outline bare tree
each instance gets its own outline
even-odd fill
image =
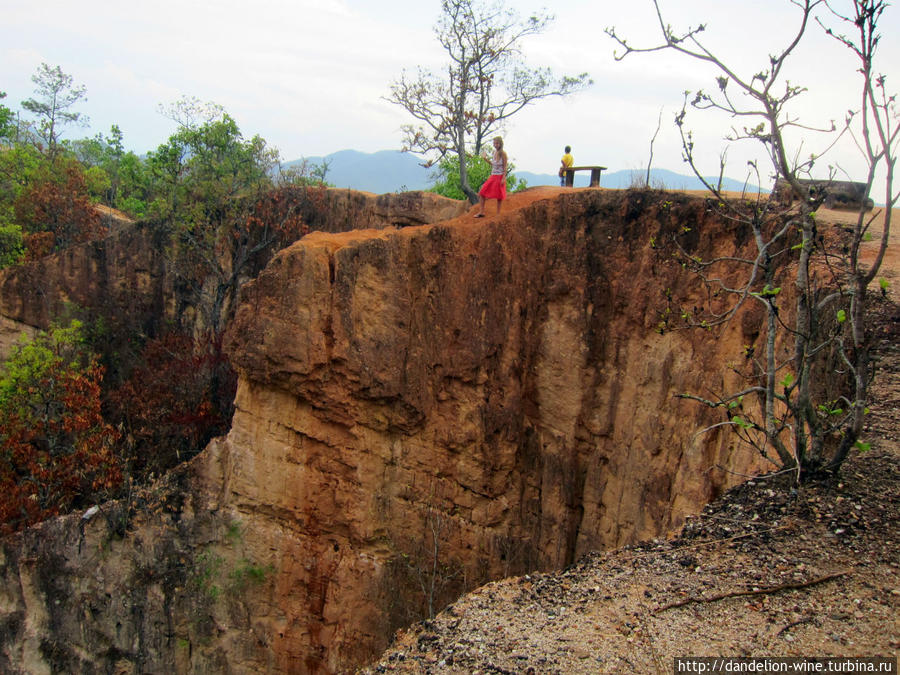
[[[552,16],[537,13],[523,21],[500,0],[488,4],[475,0],[442,0],[440,18],[435,27],[436,36],[450,59],[445,72],[438,74],[420,67],[414,76],[405,72],[393,83],[387,100],[403,107],[417,122],[403,126],[403,150],[427,156],[426,166],[430,166],[448,153],[454,154],[459,158],[460,184],[471,203],[477,202],[477,195],[468,182],[466,163],[467,152],[478,155],[489,136],[501,129],[506,120],[529,104],[547,97],[569,95],[592,83],[587,74],[555,78],[549,69],[529,68],[522,60],[521,43],[524,38],[543,32],[552,21]]]
[[[442,538],[446,536],[446,525],[443,514],[429,504],[425,519],[425,537],[423,541],[423,550],[419,564],[413,568],[427,605],[428,618],[433,618],[435,614],[435,604],[438,595],[451,580],[458,575],[459,570],[451,567],[443,561],[441,548]]]
[[[727,218],[751,229],[756,245],[755,258],[702,260],[685,255],[708,285],[736,300],[701,323],[705,326],[729,320],[746,301],[760,301],[765,309],[765,348],[761,360],[748,353],[752,366],[749,387],[711,399],[687,394],[683,396],[726,410],[726,423],[780,468],[796,469],[799,476],[823,470],[837,471],[853,447],[867,448],[860,438],[872,368],[865,315],[868,286],[876,275],[887,246],[891,222],[891,210],[898,197],[891,186],[898,145],[897,111],[894,97],[886,94],[884,76],[875,76],[873,61],[880,36],[876,27],[887,4],[884,0],[850,0],[852,11],[847,17],[833,10],[826,0],[790,0],[799,12],[796,33],[782,51],[769,57],[768,65],[745,78],[705,47],[700,38],[705,24],[678,34],[665,22],[657,0],[653,0],[663,40],[660,44],[644,48],[632,47],[611,28],[606,32],[625,50],[615,56],[620,60],[634,53],[671,50],[713,66],[718,71],[713,92],[686,92],[684,105],[676,117],[685,160],[710,191]],[[782,71],[809,28],[816,8],[830,9],[830,16],[854,27],[857,35],[850,37],[827,30],[855,52],[861,63],[862,109],[848,115],[843,128],[818,129],[830,133],[829,144],[844,134],[853,134],[870,166],[857,222],[845,241],[827,241],[817,226],[816,211],[825,196],[803,180],[823,153],[802,160],[788,145],[785,132],[790,129],[815,130],[789,112],[789,104],[806,90],[783,80]],[[758,193],[755,197],[729,201],[721,190],[721,180],[714,186],[705,180],[697,165],[692,134],[686,127],[687,107],[724,112],[740,123],[732,128],[729,141],[754,139],[762,143],[771,161],[775,179],[785,180],[798,200],[798,205],[782,205]],[[860,247],[877,215],[868,214],[866,207],[877,169],[886,166],[884,225],[876,260],[866,268],[860,257]],[[776,263],[790,256],[796,304],[791,325],[778,313],[782,288],[776,284]],[[722,269],[743,265],[749,272],[737,288],[724,283]],[[790,346],[790,358],[780,362],[778,345]],[[759,402],[756,414],[744,402],[746,396]],[[762,184],[759,168],[751,162],[758,184]],[[722,156],[720,177],[725,170]]]
[[[654,149],[654,145],[660,129],[661,127],[663,110],[661,108],[659,113],[657,127],[650,141],[648,164],[645,181],[647,186],[649,186],[651,182],[651,175]]]
[[[158,113],[178,124],[180,130],[195,130],[207,124],[211,124],[221,119],[226,113],[223,106],[211,101],[202,101],[194,96],[183,95],[180,99],[168,104],[158,104],[157,109]]]
[[[874,70],[874,61],[881,36],[878,30],[878,23],[889,4],[884,0],[853,0],[851,13],[844,14],[834,10],[831,3],[825,0],[834,17],[852,30],[851,34],[844,34],[825,27],[827,33],[852,50],[859,60],[862,86],[861,129],[857,144],[863,151],[868,167],[865,195],[867,199],[874,187],[876,171],[883,166],[886,173],[883,186],[885,203],[882,232],[875,260],[867,267],[860,257],[860,245],[868,235],[874,218],[867,216],[863,205],[860,209],[851,237],[847,266],[846,285],[850,300],[849,324],[850,330],[850,344],[840,343],[842,356],[854,379],[856,396],[853,400],[849,422],[837,453],[830,461],[829,468],[836,469],[844,460],[851,447],[859,442],[863,427],[870,370],[870,337],[867,333],[866,314],[868,288],[877,275],[888,247],[893,206],[897,203],[900,193],[893,193],[893,174],[897,159],[900,122],[895,94],[888,95],[885,86],[885,77]]]

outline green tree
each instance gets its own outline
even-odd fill
[[[189,101],[181,108],[174,106],[173,118],[178,119],[181,127],[167,142],[149,155],[148,162],[157,196],[152,206],[153,215],[179,221],[191,228],[196,225],[203,229],[204,222],[228,200],[237,196],[257,195],[271,187],[273,171],[279,162],[277,150],[268,147],[264,139],[257,135],[248,140],[244,139],[234,119],[222,111],[218,118],[198,122],[192,110],[184,111],[196,101]],[[211,109],[204,107],[207,117]]]
[[[42,158],[34,146],[18,143],[0,149],[0,267],[5,267],[20,262],[24,254],[23,230],[16,218],[15,205],[18,199],[33,179],[42,163]]]
[[[14,131],[14,127],[13,123],[14,115],[13,111],[0,103],[0,142],[7,140],[10,138]],[[4,92],[0,91],[0,100],[6,98],[7,94]]]
[[[424,155],[428,166],[450,154],[458,158],[460,188],[472,203],[479,201],[467,174],[468,164],[464,159],[469,154],[480,155],[485,142],[502,127],[509,118],[526,106],[543,98],[569,95],[592,83],[587,74],[555,78],[550,70],[529,67],[523,62],[521,44],[526,37],[543,32],[553,19],[546,14],[534,14],[524,20],[498,0],[489,3],[478,0],[441,0],[441,15],[434,31],[449,60],[445,73],[439,74],[420,68],[415,76],[404,74],[393,83],[387,100],[404,108],[417,121],[402,128],[404,137],[402,150]]]
[[[152,199],[152,183],[151,172],[146,162],[133,152],[129,150],[120,157],[113,181],[113,206],[118,209],[137,219],[144,218],[148,213],[149,204]]]
[[[20,263],[24,257],[25,249],[23,235],[21,227],[13,223],[6,224],[0,223],[0,269]]]
[[[438,162],[435,170],[430,177],[433,182],[430,191],[443,196],[460,200],[467,199],[467,196],[461,187],[460,182],[459,159],[455,156],[448,155]],[[482,156],[468,154],[467,159],[467,175],[473,185],[480,185],[489,178],[491,168],[490,163]],[[515,167],[510,162],[506,180],[508,192],[515,192],[523,190],[527,187],[525,180],[515,176],[513,172]]]
[[[221,119],[186,132],[185,140],[190,151],[188,164],[190,179],[190,200],[209,211],[224,201],[240,195],[256,195],[272,186],[271,173],[278,161],[277,151],[269,148],[263,138],[257,135],[248,140],[244,139],[234,119],[225,113]]]
[[[136,219],[146,216],[147,204],[151,190],[151,175],[147,164],[133,152],[125,150],[123,133],[117,125],[113,125],[108,136],[99,133],[93,138],[74,141],[71,145],[72,151],[85,167],[86,182],[91,197],[100,201],[110,207],[119,209]]]
[[[69,326],[51,329],[15,348],[0,372],[0,532],[11,532],[51,516],[85,506],[93,500],[107,498],[120,487],[122,476],[113,449],[119,434],[102,419],[100,395],[103,372],[95,357],[85,346],[82,324],[73,321]]]
[[[179,273],[188,282],[201,278],[214,299],[209,309],[208,325],[217,337],[221,327],[222,311],[234,298],[241,276],[259,253],[267,250],[278,241],[293,237],[300,224],[291,219],[282,224],[261,223],[247,213],[248,205],[258,203],[273,186],[273,178],[280,163],[277,150],[273,149],[258,135],[246,141],[234,119],[213,104],[200,104],[194,99],[184,99],[169,109],[169,115],[180,124],[180,129],[148,157],[148,163],[153,176],[155,197],[150,206],[150,214],[166,219],[173,229]]]
[[[59,152],[61,127],[73,123],[86,124],[88,120],[82,113],[72,110],[73,106],[84,98],[86,90],[83,85],[73,86],[73,77],[63,72],[59,65],[52,68],[43,62],[31,79],[38,86],[35,90],[38,98],[30,98],[22,102],[22,106],[37,117],[36,134],[46,144],[45,153],[53,159]]]
[[[32,80],[36,84],[35,97],[22,102],[23,108],[35,115],[36,120],[27,126],[20,139],[10,142],[0,155],[0,227],[4,228],[0,247],[0,264],[10,264],[21,257],[22,241],[29,257],[39,257],[59,247],[93,238],[102,233],[97,213],[91,204],[91,196],[99,198],[110,182],[103,168],[82,165],[66,149],[61,140],[62,128],[69,124],[86,122],[86,118],[72,107],[84,98],[85,87],[73,85],[73,77],[43,62]],[[0,124],[8,138],[12,136],[11,117],[4,108],[0,113]]]
[[[24,245],[22,227],[15,222],[13,203],[20,190],[19,175],[17,168],[18,161],[16,149],[13,145],[4,148],[0,142],[0,269],[20,262],[24,254]],[[4,110],[9,110],[0,106],[0,117]],[[2,141],[2,134],[0,134],[0,141]]]
[[[118,185],[118,170],[124,150],[121,131],[117,126],[113,125],[110,138],[98,133],[94,138],[81,139],[73,141],[70,145],[73,154],[84,166],[90,193],[92,197],[111,207],[115,207],[116,189]]]
[[[187,202],[184,183],[187,170],[188,148],[183,139],[176,135],[171,137],[167,143],[159,146],[156,151],[151,151],[147,157],[147,165],[151,180],[151,190],[152,200],[148,206],[148,216],[174,221],[176,214],[179,214],[183,203]]]

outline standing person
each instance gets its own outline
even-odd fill
[[[564,154],[561,159],[561,166],[558,173],[560,180],[560,185],[565,188],[566,185],[566,169],[571,168],[574,164],[574,159],[571,153],[571,147],[567,145],[564,150]]]
[[[480,212],[474,217],[481,218],[485,216],[484,212],[486,199],[497,199],[497,214],[500,213],[502,202],[506,197],[507,154],[503,149],[503,139],[498,136],[493,139],[494,154],[490,160],[491,168],[491,174],[479,190],[480,206]]]

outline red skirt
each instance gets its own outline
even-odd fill
[[[479,196],[488,199],[504,200],[506,197],[506,182],[503,175],[493,174],[488,179],[482,186],[479,192]]]

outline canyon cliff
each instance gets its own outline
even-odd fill
[[[759,468],[758,459],[721,428],[698,434],[723,416],[676,395],[725,389],[730,365],[757,342],[760,318],[750,307],[716,330],[670,330],[670,314],[706,303],[708,290],[678,259],[673,236],[689,256],[735,256],[753,245],[748,233],[718,218],[703,199],[672,193],[553,189],[513,194],[503,214],[480,221],[441,202],[421,226],[421,203],[388,218],[355,217],[352,206],[330,232],[314,231],[276,254],[254,280],[245,283],[225,343],[239,381],[231,432],[156,485],[89,518],[77,514],[48,522],[2,541],[0,631],[4,670],[18,672],[346,672],[378,655],[397,629],[486,580],[537,569],[560,569],[587,552],[666,534],[743,475]],[[23,277],[6,276],[1,290],[4,317],[40,327],[40,312],[24,301]],[[164,284],[147,283],[162,311],[174,311]],[[378,199],[341,192],[341,200],[371,204]]]
[[[185,261],[184,251],[175,248],[176,230],[169,223],[149,221],[133,223],[105,215],[109,237],[75,246],[27,264],[0,271],[0,357],[4,357],[21,334],[48,328],[53,321],[70,315],[73,306],[97,313],[127,314],[129,319],[152,333],[156,325],[169,324],[191,332],[203,332],[213,323],[226,324],[233,311],[231,297],[218,308],[214,307],[216,277],[235,277],[228,290],[231,295],[265,266],[278,246],[264,246],[252,256],[241,260],[240,240],[253,237],[241,223],[231,229],[223,222],[213,258],[204,264]],[[456,217],[466,209],[464,204],[426,192],[374,195],[343,189],[287,188],[273,192],[268,198],[236,206],[234,212],[245,214],[244,221],[265,217],[274,225],[294,215],[309,229],[322,232],[341,232],[351,229],[419,225]]]

